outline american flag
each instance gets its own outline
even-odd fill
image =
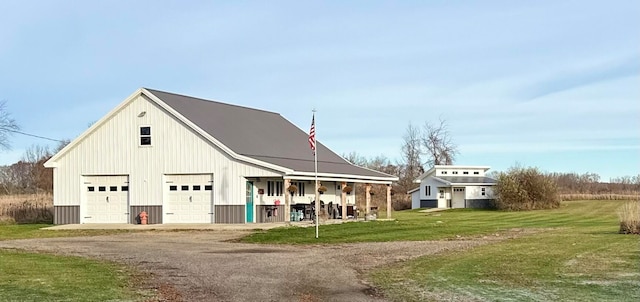
[[[315,113],[312,118],[311,129],[310,127],[309,137],[308,142],[309,140],[310,147],[314,154],[315,154],[316,147],[315,134]]]

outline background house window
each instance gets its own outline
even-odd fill
[[[140,145],[143,146],[150,146],[151,144],[151,127],[149,126],[141,126],[140,129]]]
[[[485,188],[481,188],[481,195],[484,196],[486,195],[486,192]]]
[[[441,174],[447,174],[447,171],[442,171]]]
[[[445,197],[445,193],[443,189],[440,189],[439,192],[439,198],[444,199]]]
[[[431,194],[431,186],[425,186],[425,188],[426,196],[430,196]]]
[[[464,171],[463,174],[467,175],[470,173],[468,171]]]
[[[283,181],[267,181],[267,196],[282,196],[283,192]]]
[[[458,171],[453,171],[452,174],[458,174]]]

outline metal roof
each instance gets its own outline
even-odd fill
[[[183,116],[236,153],[248,157],[264,162],[291,169],[297,172],[314,172],[314,157],[308,142],[308,134],[277,113],[213,101],[155,90],[145,89]],[[316,148],[318,155],[318,172],[346,175],[356,175],[370,177],[398,179],[397,177],[365,168],[353,165],[317,141]]]

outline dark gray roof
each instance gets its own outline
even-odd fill
[[[314,157],[308,143],[308,133],[302,130],[277,113],[202,99],[150,89],[146,89],[151,93],[236,153],[265,162],[291,169],[298,172],[314,172]],[[319,142],[315,143],[318,153],[318,173],[348,174],[372,177],[395,177],[390,175],[356,166],[348,162]]]
[[[455,177],[441,176],[437,176],[437,178],[438,178],[451,183],[476,183],[491,184],[495,184],[496,180],[493,179],[488,177],[461,177],[457,176]]]

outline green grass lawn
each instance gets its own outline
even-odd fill
[[[135,289],[133,273],[123,266],[111,263],[77,257],[42,254],[0,249],[0,301],[134,301],[143,299],[143,294]],[[0,240],[80,236],[89,236],[124,233],[128,231],[110,230],[41,230],[41,228],[51,226],[46,224],[15,224],[11,225],[0,225]]]
[[[29,253],[16,251],[0,250],[0,301],[134,301],[139,300],[143,297],[141,293],[133,290],[131,285],[132,273],[122,266],[105,262],[96,261],[77,257],[57,256],[46,254]]]
[[[370,277],[376,285],[383,289],[387,297],[396,301],[430,301],[470,299],[496,301],[640,301],[640,236],[616,234],[619,228],[616,210],[624,201],[575,201],[563,203],[560,209],[523,212],[506,212],[479,210],[454,210],[432,213],[420,213],[416,211],[394,212],[395,222],[374,222],[321,226],[319,240],[314,239],[314,229],[283,228],[257,233],[245,238],[245,242],[291,243],[297,244],[408,240],[433,240],[491,234],[515,228],[534,228],[539,230],[535,234],[478,247],[470,250],[420,258],[372,271]]]
[[[91,236],[117,234],[131,232],[135,232],[138,230],[42,230],[42,228],[54,226],[50,224],[10,224],[8,225],[0,225],[0,240],[26,239],[31,238],[43,238],[62,237],[85,236]]]

